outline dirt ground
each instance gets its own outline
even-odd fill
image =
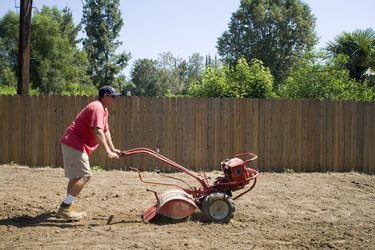
[[[78,222],[65,222],[55,217],[55,213],[64,196],[67,182],[62,169],[50,168],[31,168],[13,165],[0,165],[0,249],[375,249],[375,176],[356,173],[311,173],[307,174],[285,173],[261,173],[256,186],[251,192],[236,200],[234,218],[227,224],[216,224],[204,222],[199,209],[187,221],[175,223],[143,223],[141,217],[144,210],[155,201],[154,195],[145,189],[149,188],[160,192],[171,188],[149,185],[140,182],[136,173],[123,171],[98,171],[76,201],[77,206],[87,212],[89,216]],[[141,174],[148,180],[164,180],[158,174],[145,172]],[[173,174],[184,178],[197,187],[198,183],[182,174]],[[207,173],[214,178],[222,174],[217,171]]]

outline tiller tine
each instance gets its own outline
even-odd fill
[[[157,214],[157,205],[156,203],[154,204],[147,209],[143,214],[143,220],[146,224],[147,223],[154,218]]]
[[[157,198],[157,202],[151,206],[144,212],[143,217],[144,222],[148,222],[152,219],[158,214],[162,215],[169,218],[176,219],[176,220],[185,218],[189,216],[194,213],[194,212],[197,207],[191,196],[184,191],[179,189],[173,189],[167,191],[160,196],[162,197]]]

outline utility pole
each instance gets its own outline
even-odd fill
[[[29,95],[29,76],[30,54],[30,44],[31,26],[32,4],[32,0],[21,0],[20,18],[19,37],[18,65],[18,77],[17,94],[23,96]]]

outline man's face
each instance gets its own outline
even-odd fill
[[[102,100],[103,106],[105,107],[109,107],[113,102],[115,98],[116,97],[110,94],[105,94]]]

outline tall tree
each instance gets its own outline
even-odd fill
[[[123,25],[123,22],[119,8],[119,0],[86,0],[83,6],[83,15],[82,22],[85,26],[87,38],[84,39],[83,44],[84,48],[87,53],[90,64],[89,72],[95,85],[99,87],[106,85],[110,85],[118,87],[122,87],[125,83],[121,73],[122,71],[127,65],[130,55],[124,52],[117,54],[116,53],[117,48],[123,43],[117,39],[117,38]]]
[[[78,44],[83,39],[77,39],[79,31],[82,29],[82,24],[80,23],[76,26],[74,23],[73,18],[73,14],[71,9],[67,7],[65,7],[62,11],[62,19],[60,25],[60,30],[63,37],[67,37],[71,45],[74,46]]]
[[[10,86],[16,86],[17,82],[16,76],[17,64],[19,32],[19,17],[14,11],[8,11],[4,17],[0,19],[0,84]]]
[[[345,32],[335,38],[334,41],[330,41],[327,46],[326,49],[331,58],[335,57],[341,54],[347,55],[350,58],[346,66],[350,73],[350,77],[360,80],[365,72],[370,68],[375,69],[375,31],[370,28],[365,30],[356,30],[351,33]]]
[[[142,96],[160,96],[164,95],[164,91],[159,81],[159,74],[156,60],[146,59],[138,59],[134,64],[134,66],[131,72],[132,84],[135,88],[129,89],[133,95]]]
[[[308,5],[299,0],[241,0],[239,9],[232,15],[227,32],[226,30],[218,40],[217,45],[218,53],[224,60],[227,64],[234,65],[241,56],[245,57],[248,62],[255,58],[261,60],[266,67],[270,68],[272,74],[275,78],[275,82],[279,83],[286,77],[288,70],[304,52],[313,49],[317,42],[315,31],[315,20]]]
[[[74,27],[73,20],[66,22],[71,13],[67,11],[63,13],[56,7],[51,8],[44,5],[41,10],[35,10],[32,25],[33,23],[32,42],[33,46],[31,51],[30,78],[33,87],[39,89],[41,93],[47,94],[51,93],[56,94],[63,94],[68,84],[85,84],[90,83],[90,79],[88,78],[86,73],[88,66],[87,58],[85,53],[79,50],[75,43],[70,42],[76,38],[69,31],[69,34],[65,32],[67,29],[62,27]]]
[[[79,30],[79,26],[75,26],[72,17],[71,11],[67,8],[62,12],[56,7],[51,7],[43,6],[41,10],[35,8],[32,19],[30,70],[30,81],[32,90],[36,89],[43,94],[76,94],[74,89],[92,90],[88,84],[91,83],[87,73],[88,63],[86,53],[80,50],[77,45],[77,32],[72,32]],[[19,16],[14,12],[10,10],[0,21],[0,84],[11,86],[16,86],[16,76],[18,44]]]
[[[189,82],[202,80],[201,79],[202,75],[204,71],[204,59],[199,53],[195,53],[191,55],[188,60],[188,76]]]

